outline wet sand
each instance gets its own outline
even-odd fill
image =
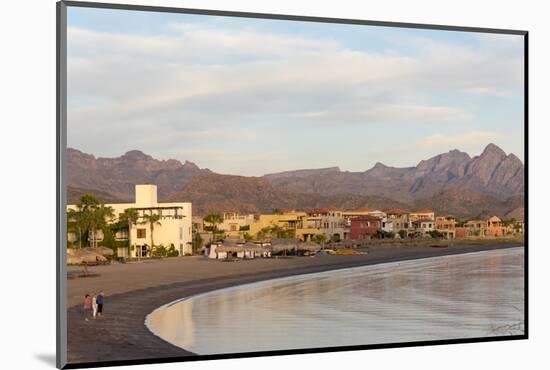
[[[90,271],[97,273],[96,277],[70,279],[68,283],[68,361],[73,364],[105,361],[138,360],[187,356],[195,356],[194,354],[174,346],[153,335],[144,325],[145,317],[157,307],[183,297],[236,285],[280,277],[388,262],[521,246],[521,243],[494,243],[485,245],[458,245],[441,248],[422,246],[388,246],[370,247],[369,254],[350,256],[327,256],[261,259],[232,262],[223,262],[207,259],[201,256],[165,259],[147,262],[93,267]],[[104,290],[106,295],[104,311],[105,317],[84,322],[81,304],[84,293]],[[73,273],[83,268],[69,267],[69,273]]]

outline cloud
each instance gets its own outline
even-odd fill
[[[502,137],[501,133],[488,131],[473,131],[475,132],[470,132],[458,134],[434,134],[426,137],[416,142],[416,146],[419,148],[428,149],[436,149],[459,148],[463,149],[476,148],[480,145],[486,145],[491,142],[496,142]]]
[[[478,44],[458,46],[428,39],[414,38],[399,40],[413,48],[415,52],[401,52],[395,47],[389,52],[371,52],[354,50],[337,41],[256,29],[252,26],[236,27],[175,23],[170,26],[172,34],[150,35],[100,32],[71,26],[68,30],[68,103],[69,145],[101,154],[105,150],[112,154],[122,152],[111,148],[117,145],[168,155],[183,145],[192,153],[191,149],[213,150],[216,141],[245,143],[257,139],[265,129],[294,130],[300,127],[307,131],[313,125],[324,127],[380,124],[406,125],[462,123],[475,119],[474,113],[460,101],[463,97],[478,96],[507,97],[522,89],[521,54],[509,49],[506,39],[480,38]],[[428,137],[418,142],[422,146],[456,144],[445,134]],[[444,103],[439,96],[451,96]],[[201,158],[188,158],[200,162]]]

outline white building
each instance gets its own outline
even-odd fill
[[[180,256],[187,254],[192,254],[192,203],[186,202],[158,203],[157,198],[157,185],[135,185],[135,203],[114,203],[105,205],[113,208],[115,219],[127,209],[132,208],[136,210],[138,214],[137,223],[132,225],[128,234],[128,230],[119,231],[115,236],[116,240],[129,240],[130,251],[119,251],[119,256],[130,257],[151,257],[153,241],[155,246],[164,245],[167,249],[173,244]],[[146,220],[145,215],[160,215],[159,221],[153,225],[153,235],[151,235],[151,225]],[[76,205],[68,205],[66,209],[76,209]],[[97,235],[95,240],[102,241],[102,235]]]

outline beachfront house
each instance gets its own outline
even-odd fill
[[[244,233],[250,231],[250,225],[255,222],[255,218],[253,214],[246,214],[244,215],[237,212],[224,212],[223,215],[223,222],[217,226],[218,228],[224,230],[225,234],[231,237],[237,237]]]
[[[344,240],[351,239],[355,239],[351,235],[351,224],[353,219],[361,218],[362,217],[373,216],[372,212],[378,212],[378,211],[367,207],[364,207],[351,210],[343,211],[342,215],[344,219]]]
[[[473,219],[475,220],[468,220],[464,225],[465,230],[466,228],[466,237],[483,237],[488,234],[486,230],[487,226],[487,225],[486,221],[477,219]]]
[[[373,236],[382,231],[382,219],[372,216],[362,216],[350,219],[350,239],[355,240],[360,240],[369,239]]]
[[[180,256],[187,254],[192,254],[192,204],[188,202],[180,202],[160,203],[157,199],[157,185],[135,185],[135,201],[131,203],[113,203],[104,205],[113,208],[115,219],[110,222],[116,222],[121,214],[127,209],[134,209],[137,213],[137,221],[127,228],[116,231],[115,240],[128,242],[128,248],[119,248],[117,255],[121,257],[142,258],[151,257],[153,252],[153,246],[163,245],[168,248],[173,244]],[[151,215],[158,216],[158,220],[153,222],[152,229],[149,220]],[[100,243],[103,238],[102,233],[99,231],[95,238]],[[66,210],[77,209],[76,205],[68,205]]]
[[[503,226],[507,235],[523,235],[524,231],[524,221],[522,220],[518,220],[512,219],[505,222],[503,222]]]
[[[439,232],[444,235],[445,238],[450,239],[456,239],[456,221],[454,217],[450,216],[437,216],[435,222],[435,229]]]
[[[301,217],[307,216],[306,212],[298,212],[293,211],[289,212],[285,212],[284,214],[261,214],[257,220],[249,226],[249,235],[256,236],[264,229],[273,227],[277,227],[283,230],[287,230],[291,231],[296,230],[297,224]]]
[[[435,230],[435,223],[434,219],[426,218],[422,219],[418,219],[411,222],[415,231],[415,233],[419,233],[423,235],[428,234],[432,231]]]
[[[412,221],[427,219],[435,220],[435,213],[433,210],[426,208],[423,209],[421,209],[414,212],[410,212],[409,215],[409,220]]]
[[[296,238],[300,240],[305,242],[314,240],[315,237],[319,235],[324,235],[325,233],[323,216],[319,215],[308,215],[307,213],[299,215],[298,220],[296,227],[295,234]]]
[[[506,233],[506,226],[505,228],[502,221],[499,217],[495,216],[491,216],[491,217],[487,219],[487,229],[488,235],[495,237],[501,237],[505,235]]]
[[[405,210],[398,208],[389,209],[385,210],[386,218],[387,222],[391,222],[391,231],[396,232],[394,233],[399,233],[399,231],[403,230],[408,233],[412,226],[409,217],[409,212]]]
[[[241,237],[250,230],[250,226],[255,222],[255,216],[252,214],[248,214],[244,215],[237,212],[225,212],[222,214],[223,220],[221,223],[216,225],[218,230],[223,232],[226,236],[234,238],[235,237]],[[210,233],[210,236],[204,235],[203,239],[210,241],[212,235],[210,229],[213,226],[201,217],[197,216],[197,223],[199,219],[202,226],[202,232],[205,234]]]
[[[308,217],[316,217],[320,218],[320,224],[322,231],[326,236],[327,240],[338,241],[343,240],[348,236],[345,232],[343,212],[339,209],[330,207],[328,208],[313,209],[308,212]]]

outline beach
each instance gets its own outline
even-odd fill
[[[97,276],[85,278],[68,279],[68,363],[80,363],[177,357],[195,354],[170,344],[152,334],[144,325],[145,317],[157,308],[165,304],[188,296],[228,287],[281,277],[390,262],[522,246],[522,243],[497,243],[474,245],[455,245],[447,247],[415,246],[371,246],[367,255],[333,255],[309,257],[276,258],[229,262],[222,262],[198,256],[102,266],[90,268]],[[84,294],[103,290],[106,295],[104,317],[86,322],[82,317],[81,302]],[[68,267],[70,275],[82,267]]]

